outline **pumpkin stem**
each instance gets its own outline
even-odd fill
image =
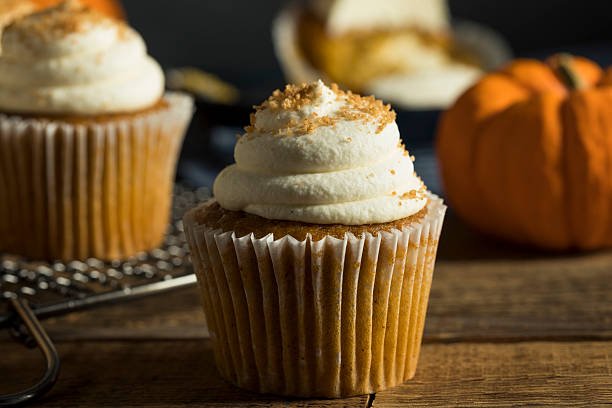
[[[557,76],[558,76],[569,91],[578,90],[584,88],[584,83],[573,68],[572,55],[565,53],[561,53],[550,57],[549,64]]]

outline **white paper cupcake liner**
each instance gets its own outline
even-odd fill
[[[199,283],[217,366],[222,376],[238,386],[258,392],[303,397],[339,397],[376,392],[395,385],[413,377],[418,359],[438,241],[446,208],[439,197],[431,195],[427,214],[421,221],[403,229],[358,237],[348,234],[343,240],[328,236],[317,242],[309,237],[301,242],[289,236],[274,240],[272,234],[257,240],[253,234],[242,237],[196,224],[192,211],[185,218],[186,233]]]
[[[125,119],[101,123],[73,124],[43,119],[25,119],[18,116],[0,115],[0,232],[0,250],[36,258],[69,260],[93,257],[104,259],[123,258],[144,250],[152,249],[160,242],[166,230],[171,201],[171,191],[177,159],[185,131],[193,112],[193,101],[188,95],[169,93],[164,97],[169,107]]]

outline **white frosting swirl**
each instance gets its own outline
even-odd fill
[[[135,111],[149,107],[159,100],[164,91],[164,76],[160,67],[147,53],[145,44],[140,35],[122,22],[113,20],[79,4],[67,2],[41,12],[30,15],[16,21],[6,29],[2,37],[2,54],[0,58],[0,110],[15,112],[33,112],[37,113],[91,115]]]
[[[229,166],[220,173],[214,184],[214,195],[222,207],[231,210],[240,210],[270,219],[289,220],[323,224],[357,225],[388,222],[407,217],[421,210],[427,201],[423,184],[414,172],[412,160],[401,144],[397,125],[394,120],[386,124],[374,118],[370,120],[348,119],[340,111],[352,108],[350,102],[344,97],[337,95],[319,81],[314,87],[315,98],[308,104],[296,110],[273,110],[268,106],[255,114],[254,125],[238,142],[235,149],[236,164]],[[295,135],[301,124],[312,118],[332,118],[332,124],[315,127],[310,133]]]

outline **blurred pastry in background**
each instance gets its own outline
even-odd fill
[[[222,80],[217,76],[194,67],[182,67],[168,70],[167,75],[167,88],[175,90],[186,91],[208,102],[213,103],[230,105],[237,103],[240,97],[240,92],[236,87],[229,83]]]
[[[112,17],[119,19],[125,19],[125,13],[122,5],[119,0],[78,0],[83,4],[89,6],[106,15]],[[39,9],[46,8],[58,4],[63,0],[26,0],[34,2]]]
[[[36,5],[32,1],[26,0],[0,0],[0,34],[4,27],[14,20],[25,15],[30,13],[36,10]]]
[[[193,99],[185,94],[165,92],[165,77],[160,65],[148,54],[143,38],[124,22],[107,16],[79,2],[72,0],[17,19],[4,30],[0,60],[0,207],[0,252],[22,255],[35,259],[64,260],[95,258],[106,260],[123,259],[158,246],[163,239],[168,223],[175,168],[184,134],[193,112]]]
[[[435,67],[451,62],[452,43],[448,13],[445,2],[440,0],[423,1],[419,0],[388,0],[377,2],[353,0],[312,0],[310,9],[303,13],[299,21],[299,45],[304,54],[314,67],[326,73],[332,80],[342,82],[345,86],[362,90],[368,86],[372,80],[389,75]]]
[[[363,93],[373,93],[402,107],[415,108],[441,108],[447,106],[488,68],[478,53],[458,41],[451,25],[449,11],[445,0],[380,0],[375,2],[366,0],[310,0],[305,7],[293,7],[282,12],[275,23],[274,36],[277,53],[288,80],[295,82],[306,82],[322,77]]]
[[[13,21],[28,14],[47,8],[60,2],[62,0],[0,0],[0,33],[9,24]],[[82,4],[87,5],[111,17],[122,19],[125,17],[124,10],[119,0],[79,0]]]

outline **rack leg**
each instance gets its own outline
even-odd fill
[[[60,360],[54,345],[37,318],[29,306],[26,300],[18,298],[12,298],[10,301],[11,308],[14,310],[28,330],[43,354],[46,362],[46,372],[39,382],[27,389],[17,393],[9,395],[0,396],[0,407],[20,405],[32,401],[41,396],[52,388],[58,378],[60,366]]]

